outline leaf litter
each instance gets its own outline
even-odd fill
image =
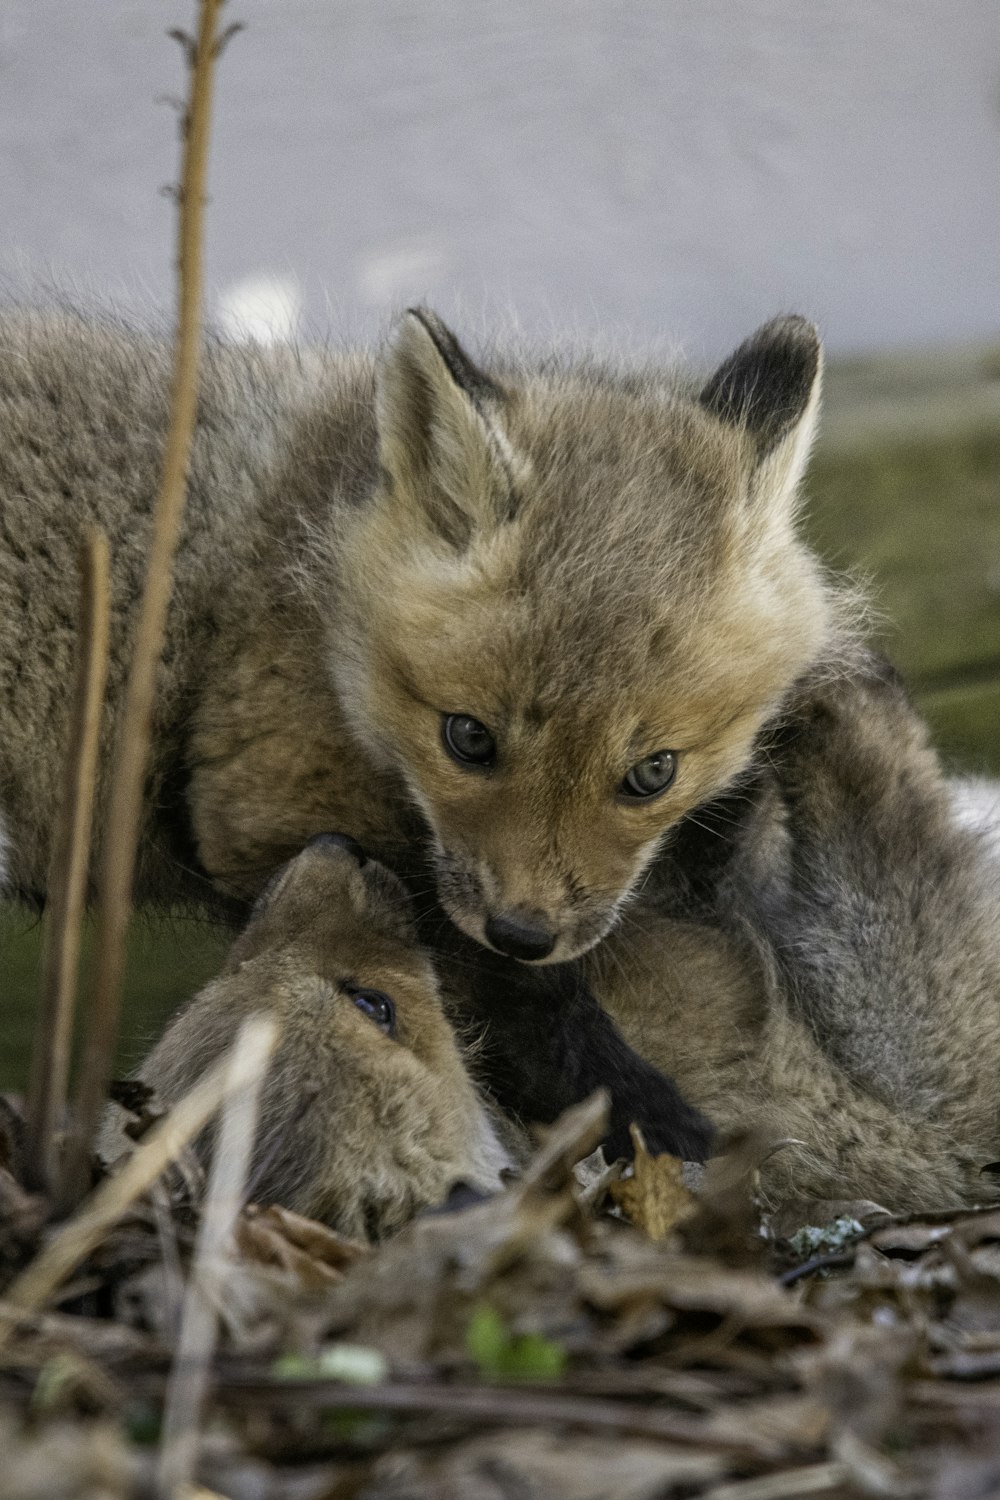
[[[431,1212],[379,1247],[358,1244],[277,1205],[245,1205],[212,1285],[219,1330],[198,1437],[194,1495],[287,1500],[466,1500],[651,1500],[664,1496],[775,1500],[783,1496],[957,1497],[1000,1494],[1000,1214],[995,1209],[894,1219],[874,1204],[805,1204],[765,1217],[752,1192],[762,1143],[745,1140],[711,1164],[696,1186],[678,1161],[649,1155],[638,1136],[634,1165],[606,1170],[592,1152],[604,1129],[606,1102],[598,1095],[552,1126],[521,1176],[495,1196],[457,1212]],[[155,1495],[160,1430],[201,1213],[197,1175],[172,1169],[116,1223],[42,1308],[17,1308],[5,1293],[50,1237],[41,1200],[25,1191],[10,1159],[0,1169],[0,1443],[5,1459],[0,1493],[12,1500]]]

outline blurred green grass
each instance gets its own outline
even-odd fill
[[[822,556],[836,567],[858,569],[871,581],[873,598],[884,619],[877,632],[886,650],[903,672],[947,762],[956,769],[1000,774],[1000,431],[986,430],[923,442],[908,441],[853,453],[817,454],[809,476],[807,530]]]
[[[905,673],[951,768],[1000,774],[1000,430],[986,429],[945,435],[817,451],[807,483],[807,530],[822,556],[835,568],[856,570],[868,577],[883,621],[878,634],[889,653]],[[138,1059],[174,1008],[219,967],[227,938],[210,926],[187,917],[138,916],[131,930],[119,1067],[123,1072]],[[0,910],[0,982],[4,1019],[0,1040],[0,1088],[21,1088],[25,1083],[39,967],[41,928],[36,918],[20,909]]]
[[[189,916],[140,914],[133,919],[129,933],[125,979],[123,1021],[116,1066],[122,1075],[140,1060],[178,1004],[220,969],[230,936],[204,921]],[[0,909],[0,1001],[4,1020],[0,1034],[0,1089],[21,1089],[26,1085],[42,955],[42,921],[26,908],[9,905]],[[87,922],[80,970],[86,975],[93,946],[93,924]],[[79,1026],[86,1025],[86,992],[84,987]]]

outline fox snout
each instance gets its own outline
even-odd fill
[[[515,892],[504,887],[508,884],[484,861],[440,850],[435,861],[438,897],[450,920],[469,937],[504,956],[532,964],[568,962],[600,940],[614,923],[615,903],[604,896],[574,901],[569,892],[552,889],[559,881],[536,882],[536,891]],[[523,886],[525,881],[510,881]]]
[[[549,958],[555,947],[556,935],[541,913],[514,910],[488,917],[485,923],[485,936],[490,946],[509,957],[529,962],[536,962]]]

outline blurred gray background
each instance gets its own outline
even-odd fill
[[[253,303],[258,281],[291,319],[300,303],[312,331],[362,333],[405,302],[424,297],[468,327],[515,319],[541,337],[553,330],[712,357],[777,309],[796,308],[818,319],[835,353],[993,339],[1000,312],[1000,8],[997,0],[687,0],[230,0],[225,19],[246,22],[219,71],[208,227],[210,303],[225,318]],[[172,204],[157,191],[176,175],[177,134],[170,112],[153,101],[183,90],[180,50],[163,33],[194,18],[187,0],[3,0],[0,15],[0,276],[9,294],[49,284],[143,308],[169,304]]]

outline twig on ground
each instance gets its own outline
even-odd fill
[[[110,607],[108,543],[103,531],[90,531],[81,558],[81,594],[75,691],[66,756],[64,785],[54,838],[49,876],[41,1002],[33,1042],[26,1126],[26,1183],[31,1189],[53,1191],[57,1169],[56,1138],[64,1118],[78,977],[83,911],[87,885],[102,711],[107,680]]]
[[[170,415],[160,491],[154,511],[146,577],[122,717],[101,864],[98,946],[92,1001],[76,1099],[75,1135],[64,1181],[64,1201],[76,1201],[86,1188],[88,1151],[95,1134],[110,1077],[120,1014],[125,940],[141,825],[143,791],[150,746],[157,670],[162,652],[173,568],[184,507],[197,400],[202,288],[202,228],[214,65],[217,54],[217,21],[223,0],[200,0],[198,34],[188,56],[191,75],[190,104],[182,119],[183,155],[180,184],[177,264],[179,309],[171,394]]]
[[[370,1387],[325,1380],[264,1380],[219,1378],[215,1400],[245,1410],[263,1404],[269,1411],[344,1410],[414,1415],[431,1414],[499,1426],[566,1426],[602,1433],[652,1438],[695,1446],[706,1442],[747,1462],[761,1461],[771,1455],[773,1444],[748,1429],[745,1435],[722,1433],[709,1427],[704,1420],[657,1409],[637,1401],[592,1398],[563,1392],[437,1383],[384,1382]]]
[[[797,1500],[804,1496],[839,1489],[849,1477],[846,1465],[837,1461],[813,1464],[747,1480],[724,1484],[705,1492],[702,1500]]]
[[[21,1311],[39,1309],[161,1174],[197,1136],[227,1097],[251,1085],[276,1042],[277,1030],[272,1020],[257,1018],[247,1023],[247,1031],[253,1030],[253,1048],[248,1039],[239,1060],[226,1056],[152,1129],[125,1164],[98,1187],[92,1196],[7,1289],[5,1301]],[[0,1349],[7,1342],[15,1325],[5,1321],[0,1304]]]
[[[250,1079],[238,1090],[230,1089],[219,1132],[183,1308],[181,1328],[166,1394],[157,1484],[161,1500],[171,1500],[189,1493],[197,1458],[199,1425],[217,1336],[219,1282],[228,1262],[227,1249],[241,1208],[257,1125],[260,1093],[276,1033],[273,1025],[269,1034],[248,1024],[242,1028],[232,1053],[231,1073]]]
[[[853,1265],[855,1258],[855,1246],[848,1250],[840,1250],[819,1255],[788,1269],[778,1277],[779,1284],[784,1287],[789,1287],[801,1280],[822,1270],[842,1268]]]

